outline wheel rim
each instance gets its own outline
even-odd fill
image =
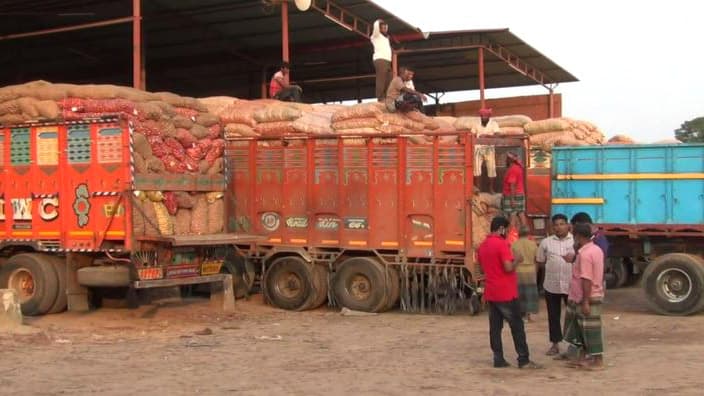
[[[275,287],[277,294],[285,298],[290,299],[294,299],[298,297],[303,291],[303,280],[294,272],[288,271],[281,274],[278,278],[275,283]]]
[[[8,282],[9,287],[17,291],[19,296],[20,302],[23,303],[32,298],[35,292],[35,285],[33,277],[30,271],[20,268],[12,272],[9,277]]]
[[[687,299],[692,292],[693,287],[691,277],[683,270],[675,268],[664,270],[660,275],[658,275],[656,283],[663,296],[671,303],[678,303]]]
[[[371,288],[372,290],[371,282],[368,277],[363,274],[356,274],[350,278],[347,286],[350,296],[358,301],[362,301],[368,299],[371,295]]]

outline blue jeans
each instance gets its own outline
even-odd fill
[[[520,305],[518,299],[507,302],[489,302],[490,309],[489,313],[490,333],[490,343],[494,358],[494,363],[499,363],[504,361],[501,333],[502,334],[504,320],[508,323],[510,327],[515,349],[518,355],[518,364],[521,365],[528,363],[529,359],[529,351],[526,340],[526,336],[523,322],[520,311]]]

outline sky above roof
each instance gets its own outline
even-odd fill
[[[401,0],[374,0],[381,6],[425,31],[508,28],[519,37],[578,78],[580,82],[561,84],[556,91],[563,94],[563,116],[596,122],[607,136],[626,134],[641,142],[651,142],[671,137],[682,122],[704,115],[704,53],[701,40],[704,36],[703,2],[676,0],[667,1],[597,0],[586,2],[568,2],[557,0],[496,0],[489,2],[461,0],[413,1]],[[487,90],[487,98],[546,93],[543,87]],[[445,95],[443,102],[478,99],[478,91]],[[423,80],[419,74],[415,80]]]

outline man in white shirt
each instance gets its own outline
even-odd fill
[[[486,135],[491,135],[502,132],[497,122],[491,119],[492,109],[488,108],[483,108],[479,110],[480,119],[480,123],[474,127],[472,132],[477,136]]]
[[[282,62],[280,70],[274,74],[270,82],[269,93],[271,98],[277,99],[282,101],[301,102],[302,96],[302,88],[299,86],[294,84],[290,84],[290,64],[287,62]]]
[[[392,78],[392,53],[388,31],[388,25],[383,20],[379,19],[374,22],[372,35],[370,39],[374,49],[373,59],[376,75],[376,87],[375,92],[379,102],[383,102],[386,97],[386,93]]]
[[[575,256],[573,236],[569,233],[569,225],[567,217],[563,214],[555,214],[552,218],[552,228],[554,233],[541,241],[536,254],[536,263],[544,265],[545,275],[543,286],[548,314],[549,330],[549,337],[552,344],[546,355],[559,355],[559,344],[563,339],[561,320],[562,303],[566,303],[572,272],[572,262]]]

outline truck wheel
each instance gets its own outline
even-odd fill
[[[609,257],[606,261],[606,265],[604,269],[604,279],[606,283],[606,287],[609,289],[614,289],[622,287],[626,284],[629,278],[628,270],[622,258],[620,257]]]
[[[67,307],[67,266],[65,258],[52,256],[50,259],[57,273],[58,285],[57,296],[55,302],[47,313],[51,314],[63,312]]]
[[[254,285],[255,275],[255,270],[253,264],[240,255],[234,254],[227,257],[221,269],[220,273],[231,274],[233,278],[235,299],[239,299],[247,297],[251,292]]]
[[[275,306],[283,309],[300,311],[305,310],[310,302],[311,295],[313,292],[313,279],[314,275],[312,267],[301,258],[296,256],[289,256],[276,259],[269,267],[264,275],[264,283],[265,287],[264,292],[267,299]]]
[[[649,306],[659,314],[670,315],[689,315],[700,311],[704,306],[704,260],[696,256],[679,253],[674,253],[661,256],[657,258],[647,266],[643,275],[643,287]]]
[[[130,283],[130,269],[128,266],[118,265],[113,266],[92,266],[81,268],[77,271],[77,278],[80,285],[88,287],[128,287]]]
[[[388,303],[385,308],[385,310],[390,310],[394,308],[398,303],[400,296],[400,279],[398,270],[392,266],[388,266],[388,284],[389,288],[387,297]]]
[[[48,313],[57,299],[58,286],[59,282],[55,268],[48,256],[34,253],[24,253],[10,257],[0,270],[0,287],[15,289],[18,293],[23,314],[29,316],[42,315]]]
[[[313,293],[311,293],[311,298],[305,309],[314,309],[319,307],[327,300],[328,292],[328,271],[326,267],[322,265],[313,265]]]
[[[372,312],[380,312],[387,308],[387,301],[385,287],[385,275],[383,266],[375,259],[367,257],[358,257],[345,260],[337,271],[333,282],[335,295],[336,299],[340,306],[359,311]]]

